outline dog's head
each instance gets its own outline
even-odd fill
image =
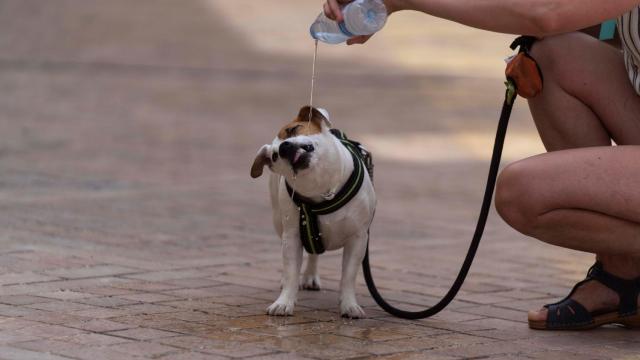
[[[331,127],[328,113],[323,109],[312,108],[306,105],[299,112],[295,119],[281,128],[273,142],[262,146],[257,155],[251,168],[251,177],[256,178],[262,175],[264,166],[268,166],[273,172],[289,178],[313,171],[317,164],[322,162],[333,149],[332,147],[335,143],[333,136],[329,131]]]

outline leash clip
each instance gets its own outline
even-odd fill
[[[506,80],[504,83],[507,89],[506,92],[506,101],[508,105],[512,105],[515,99],[516,93],[517,95],[516,87],[514,83],[511,79]]]

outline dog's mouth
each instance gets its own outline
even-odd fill
[[[308,152],[302,149],[298,149],[293,155],[290,161],[293,170],[296,174],[299,171],[309,168],[310,162],[312,155]]]
[[[287,159],[291,165],[293,171],[296,173],[301,170],[305,169],[309,167],[313,151],[315,150],[313,145],[309,144],[301,145],[296,145],[289,143],[281,146],[279,150],[280,156]]]

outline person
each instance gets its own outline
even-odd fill
[[[528,101],[532,116],[547,152],[510,164],[500,174],[496,191],[496,208],[503,219],[519,232],[550,244],[596,254],[596,262],[589,271],[586,279],[578,283],[565,299],[528,313],[529,327],[536,329],[587,329],[610,323],[618,323],[632,327],[640,325],[640,316],[637,311],[640,280],[640,72],[639,0],[588,1],[578,0],[457,0],[385,0],[389,14],[404,10],[415,10],[477,28],[496,32],[529,35],[538,38],[531,50],[532,57],[537,60],[544,78],[544,87],[541,93]],[[577,31],[616,18],[622,45],[622,50]],[[351,0],[327,0],[324,5],[325,15],[337,21],[343,21],[340,7]],[[365,43],[371,36],[357,36],[348,41],[349,45]]]

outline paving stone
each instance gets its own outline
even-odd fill
[[[0,314],[1,316],[12,317],[19,317],[24,316],[32,314],[31,313],[28,308],[16,306],[0,304]]]
[[[22,318],[25,319],[42,323],[50,324],[61,325],[69,323],[74,323],[86,321],[91,320],[91,317],[87,317],[78,315],[74,313],[62,313],[56,312],[35,310],[31,310]]]
[[[137,340],[151,340],[181,335],[178,333],[158,330],[146,328],[134,328],[120,331],[113,331],[108,333],[108,335],[116,336],[126,338]]]
[[[107,332],[121,330],[125,330],[136,326],[130,325],[103,319],[92,319],[84,321],[70,322],[66,323],[65,326],[95,332]]]
[[[129,343],[129,340],[114,336],[112,336],[109,334],[79,334],[71,336],[62,338],[61,340],[72,343],[85,346],[105,346],[114,344],[118,344]]]
[[[112,294],[115,295],[130,294],[134,295],[139,293],[140,291],[151,292],[155,292],[171,290],[178,289],[182,287],[180,285],[172,284],[166,282],[148,281],[135,280],[131,280],[120,284],[114,284],[113,287],[125,290],[122,294]],[[128,289],[130,291],[125,291]]]
[[[173,295],[171,296],[192,299],[210,298],[214,298],[218,295],[218,299],[222,300],[219,296],[221,293],[219,287],[203,287],[201,288],[196,288],[182,289],[167,291],[163,292],[163,294]],[[232,305],[238,305],[237,303]]]
[[[174,320],[157,323],[152,323],[148,324],[148,325],[158,329],[172,332],[181,333],[181,334],[198,336],[219,328],[225,325],[225,322],[219,323],[195,323],[184,321]]]
[[[254,356],[256,357],[251,357],[248,359],[255,360],[307,360],[312,358],[307,358],[295,353],[273,353],[273,354]]]
[[[66,313],[72,312],[81,311],[87,312],[98,308],[94,306],[68,301],[54,301],[50,302],[30,304],[25,306],[35,309],[55,312]]]
[[[100,296],[102,297],[83,298],[75,300],[73,302],[84,304],[102,307],[116,307],[126,305],[130,305],[139,303],[139,301],[127,299],[117,296]]]
[[[99,266],[52,270],[46,271],[45,274],[62,278],[73,279],[95,277],[99,277],[128,274],[138,272],[140,271],[136,269],[110,265],[99,265]]]
[[[284,351],[298,355],[314,358],[330,359],[335,358],[340,358],[363,357],[368,353],[360,349],[352,348],[355,343],[358,348],[362,347],[358,340],[341,337],[329,334],[322,335],[314,335],[298,337],[276,338],[265,338],[260,344],[280,349]],[[339,341],[342,346],[332,342]],[[331,341],[331,347],[326,343]]]
[[[68,357],[59,356],[48,353],[29,351],[31,350],[20,349],[7,346],[0,346],[0,354],[3,360],[68,360]]]
[[[189,349],[193,349],[197,351],[216,355],[240,357],[246,357],[267,354],[274,352],[274,350],[262,344],[249,344],[238,342],[222,341],[190,336],[182,336],[180,337],[174,337],[160,340],[162,343],[181,348]]]
[[[16,330],[27,327],[38,325],[40,325],[40,323],[33,321],[26,320],[21,318],[0,318],[0,331],[12,330]]]
[[[13,330],[5,330],[0,332],[0,344],[11,344],[24,342],[38,340],[42,339],[41,337],[27,332],[20,332]]]
[[[127,278],[143,280],[151,282],[161,282],[168,283],[169,281],[183,279],[183,278],[188,279],[201,276],[203,273],[196,270],[179,270],[177,271],[163,271],[142,273],[138,274],[132,275],[127,276]],[[164,286],[170,287],[165,284]]]
[[[91,360],[139,360],[140,357],[133,355],[124,353],[108,347],[100,346],[86,347],[66,347],[58,350],[60,356],[67,356],[72,359]]]
[[[159,357],[163,355],[172,353],[178,350],[174,347],[166,346],[161,344],[148,342],[129,342],[124,344],[118,344],[107,347],[109,349],[115,350],[118,352],[141,357]]]
[[[247,173],[258,147],[268,142],[307,100],[312,44],[306,35],[309,20],[299,14],[318,14],[315,1],[282,0],[276,13],[266,1],[92,0],[4,0],[0,13],[0,90],[1,166],[0,177],[0,359],[32,359],[121,360],[147,358],[182,360],[247,358],[269,360],[300,359],[634,359],[640,351],[637,333],[611,326],[588,332],[541,332],[527,329],[526,310],[564,297],[593,262],[593,256],[550,246],[528,238],[509,228],[492,209],[478,256],[458,296],[444,311],[429,319],[411,321],[391,317],[375,304],[359,274],[355,291],[369,318],[357,320],[341,319],[338,308],[342,251],[324,253],[318,262],[323,291],[301,291],[293,317],[270,317],[264,311],[279,295],[282,272],[281,244],[274,231],[266,176],[252,181]],[[372,226],[371,259],[375,279],[386,299],[403,309],[420,310],[439,301],[453,283],[475,225],[502,88],[500,60],[511,37],[472,30],[421,15],[395,14],[383,32],[361,49],[320,46],[317,103],[331,110],[333,123],[376,153],[376,218]],[[503,158],[505,163],[544,151],[524,103],[515,107]],[[469,49],[481,47],[471,61],[451,61],[469,58]]]
[[[377,355],[373,356],[364,358],[369,359],[394,360],[406,360],[404,359],[413,360],[423,359],[438,360],[447,360],[462,359],[458,357],[443,355],[439,355],[433,354],[426,352],[401,352],[399,353],[380,356]]]
[[[178,297],[163,294],[149,293],[138,293],[140,294],[135,294],[119,295],[120,298],[134,301],[139,302],[147,303],[151,303],[176,300]]]
[[[42,338],[56,338],[68,336],[72,336],[80,334],[86,334],[87,332],[79,329],[75,329],[63,326],[50,324],[39,324],[34,326],[26,327],[16,330],[16,333],[22,333],[31,335],[36,336]]]
[[[12,296],[4,296],[0,297],[0,304],[15,305],[27,305],[39,303],[43,302],[47,302],[54,301],[49,298],[45,297],[28,295],[14,295]]]
[[[225,360],[229,359],[228,357],[191,351],[182,351],[184,352],[175,353],[167,355],[162,357],[163,360]]]
[[[144,314],[152,314],[172,312],[177,311],[175,307],[153,304],[137,304],[133,305],[127,305],[121,306],[117,309],[127,312],[129,315]]]
[[[58,290],[58,291],[43,293],[38,295],[46,298],[50,298],[62,300],[74,300],[92,297],[95,295],[91,294],[81,292],[62,290]]]
[[[191,279],[185,279],[171,280],[165,281],[165,283],[182,288],[196,289],[201,288],[216,286],[225,284],[222,282],[213,280],[205,278],[193,278]]]
[[[58,277],[46,275],[30,272],[26,272],[22,273],[18,273],[0,274],[0,285],[23,284],[41,282],[49,281],[59,279]]]
[[[102,319],[115,318],[121,316],[127,315],[131,315],[132,311],[128,309],[120,308],[96,308],[92,309],[76,311],[72,314],[82,317],[85,317],[97,319]]]
[[[498,306],[483,305],[481,306],[466,307],[458,310],[460,312],[485,316],[495,317],[496,318],[515,321],[522,322],[527,322],[526,314],[522,311],[516,311],[511,309],[498,307]]]

